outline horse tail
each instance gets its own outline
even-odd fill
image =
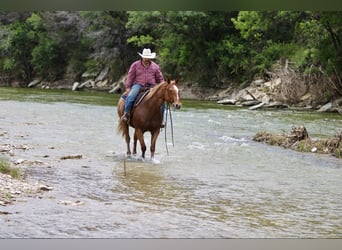
[[[128,130],[128,126],[127,123],[121,121],[121,119],[120,119],[124,112],[124,105],[125,103],[123,98],[120,98],[117,107],[117,111],[119,119],[117,129],[117,133],[122,135],[123,138],[126,134]]]
[[[123,138],[126,134],[128,129],[128,125],[125,123],[121,121],[119,121],[117,128],[117,133],[122,135]]]

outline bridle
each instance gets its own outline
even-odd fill
[[[172,104],[174,103],[174,97],[172,93],[173,93],[171,88],[176,85],[173,83],[171,83],[167,85],[167,90],[166,88],[167,94],[167,96],[169,100],[168,101],[166,97],[165,100],[165,101]]]

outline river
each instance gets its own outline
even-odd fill
[[[139,159],[124,160],[126,148],[123,138],[116,133],[117,116],[116,107],[117,96],[105,93],[77,92],[0,88],[0,132],[6,132],[0,139],[2,144],[27,145],[27,150],[16,150],[9,160],[23,159],[34,163],[21,166],[30,182],[40,181],[52,186],[53,190],[37,196],[19,198],[16,204],[0,207],[0,211],[9,213],[0,217],[0,238],[342,238],[342,160],[330,156],[299,152],[255,142],[251,139],[257,131],[265,130],[277,133],[287,132],[294,126],[305,125],[311,137],[333,136],[342,127],[341,115],[287,110],[261,110],[257,111],[219,106],[215,103],[184,100],[182,109],[172,113],[174,136],[174,147],[172,143],[170,124],[166,128],[168,155],[166,148],[163,129],[158,139],[155,156],[158,163],[149,161],[150,154],[148,149],[145,163]],[[65,159],[66,156],[82,156],[75,159]],[[149,148],[149,135],[146,139]]]

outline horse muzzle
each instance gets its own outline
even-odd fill
[[[182,104],[180,103],[173,103],[173,105],[174,109],[178,110],[181,109]]]

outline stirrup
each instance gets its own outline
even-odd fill
[[[124,113],[122,117],[121,116],[121,121],[125,122],[126,124],[128,122],[129,118],[129,114],[128,113]]]

